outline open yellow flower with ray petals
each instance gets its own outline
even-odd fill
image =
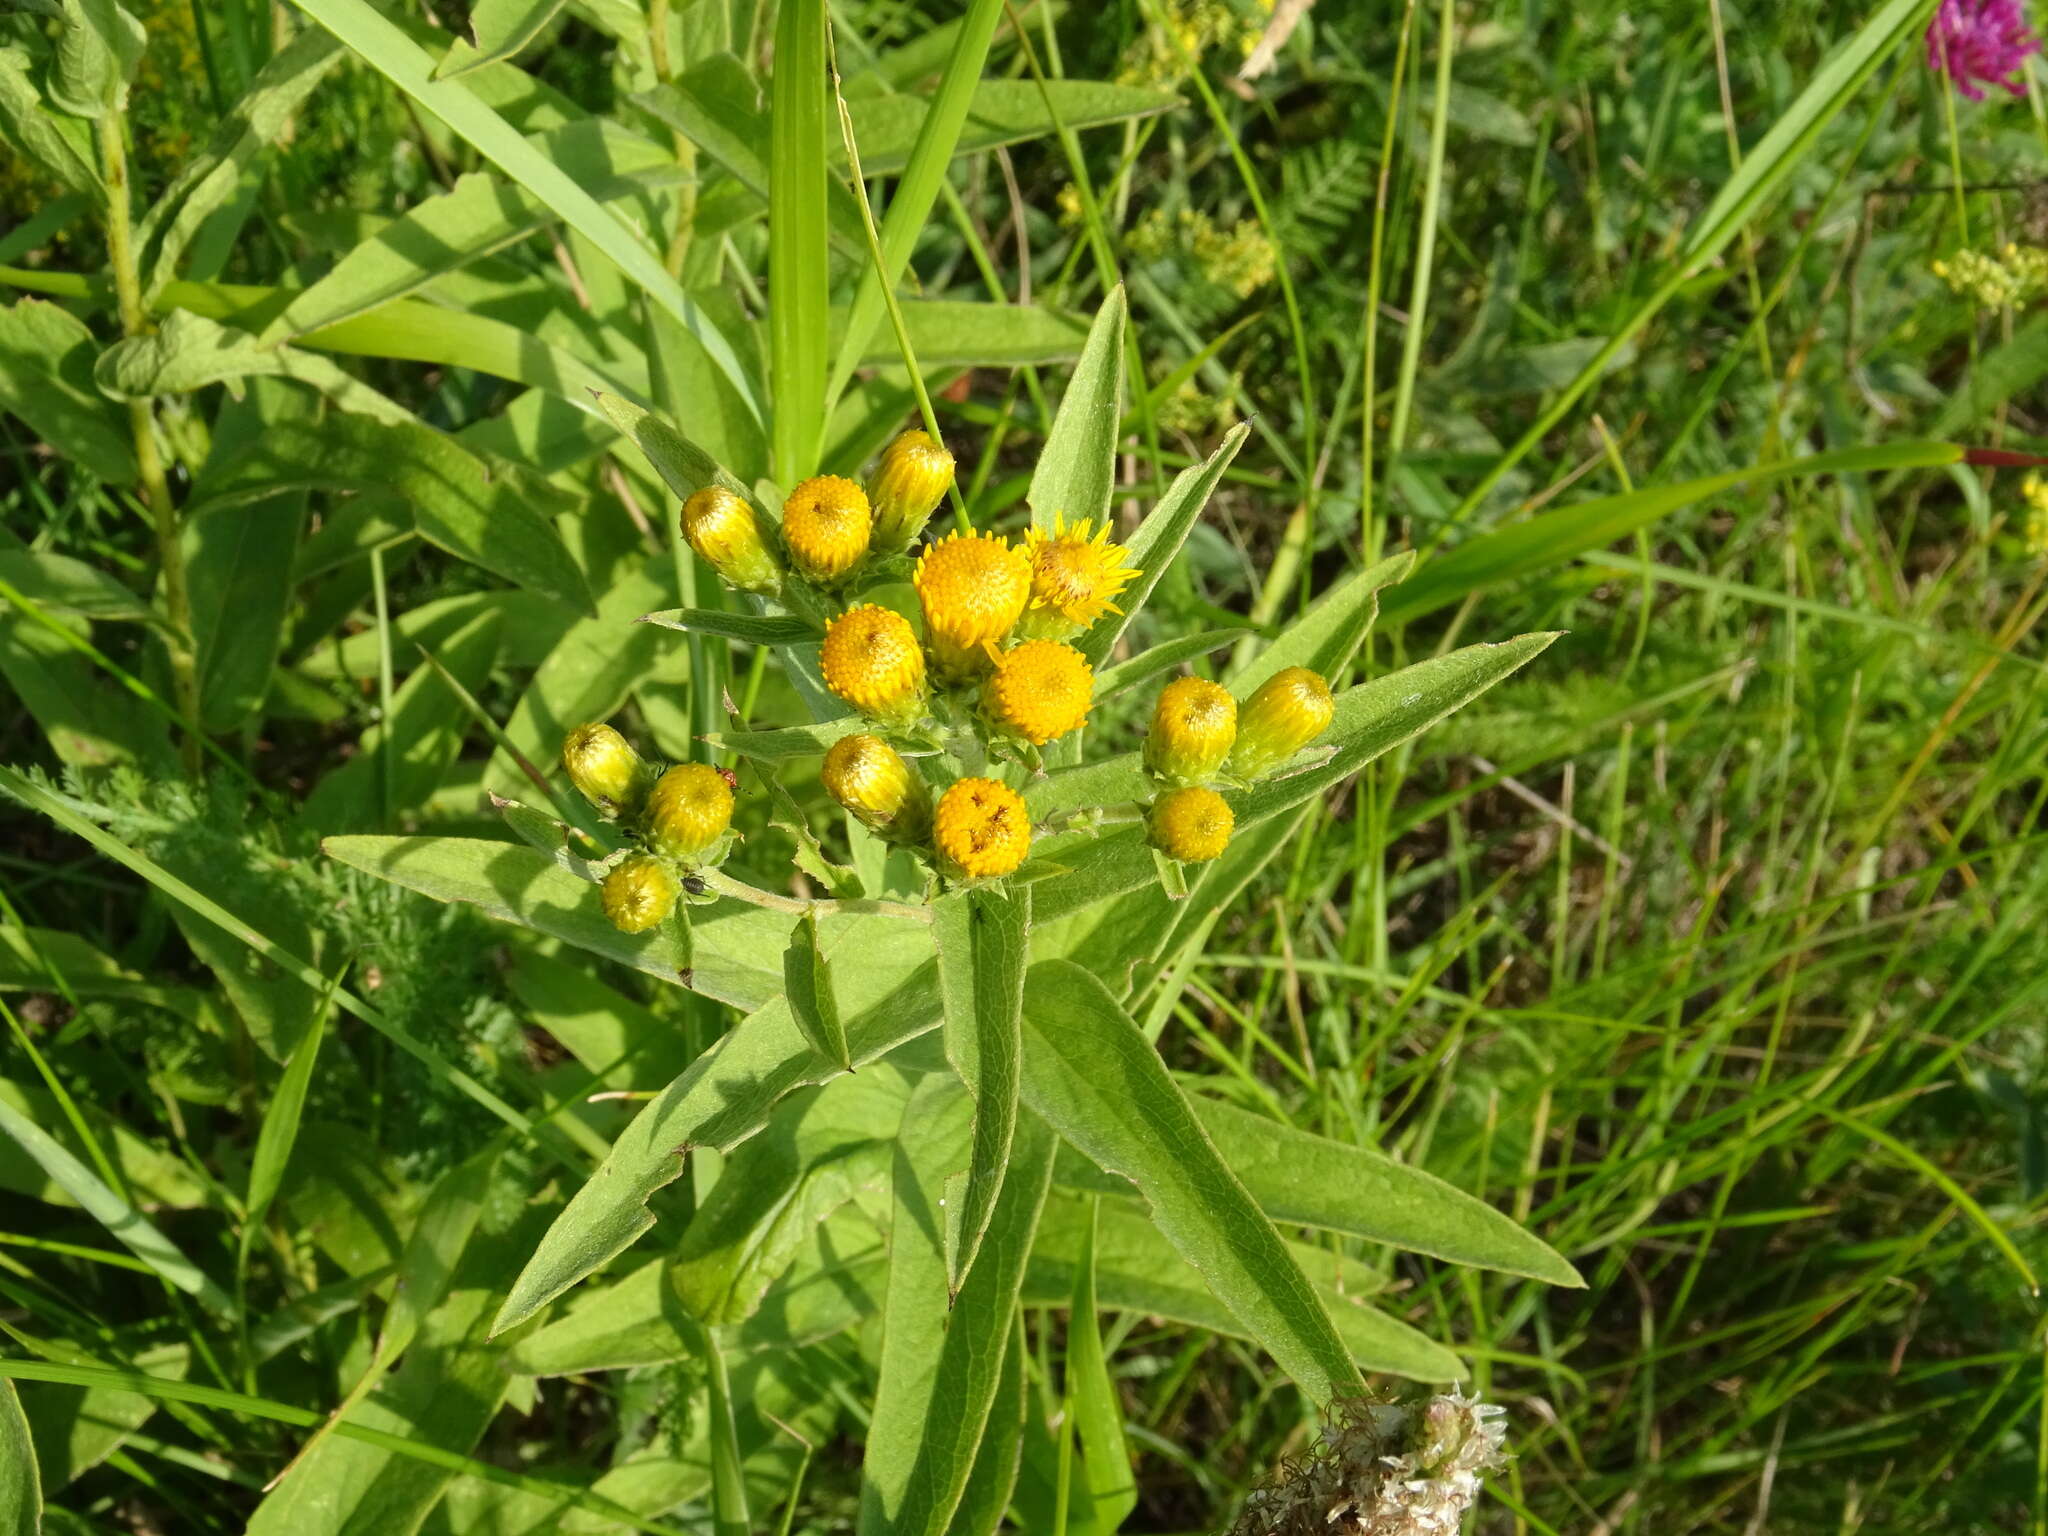
[[[1020,632],[1036,638],[1067,639],[1088,628],[1106,613],[1122,613],[1115,600],[1142,571],[1127,564],[1130,552],[1122,545],[1110,542],[1110,526],[1106,519],[1098,531],[1090,519],[1069,522],[1063,514],[1057,515],[1051,532],[1035,527],[1025,531],[1025,552],[1031,567],[1031,593]]]

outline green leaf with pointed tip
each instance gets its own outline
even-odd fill
[[[684,1156],[692,1146],[730,1147],[758,1130],[776,1104],[793,1089],[834,1076],[841,1069],[820,1059],[800,1030],[785,999],[772,995],[700,1057],[640,1113],[615,1142],[610,1156],[560,1215],[514,1284],[499,1316],[499,1327],[515,1326],[631,1245],[654,1221],[646,1200],[680,1173]],[[928,926],[902,919],[828,914],[820,922],[828,955],[850,945],[860,963],[847,965],[836,978],[851,1058],[857,1068],[938,1024],[935,969]],[[785,949],[790,919],[785,915],[770,942],[754,927],[748,957],[754,966]],[[726,945],[733,936],[700,919],[697,938],[700,971],[708,944]],[[771,984],[779,992],[779,970]]]
[[[807,621],[785,615],[761,615],[730,610],[685,608],[646,613],[638,622],[685,632],[710,635],[754,645],[779,646],[819,641],[821,633]]]
[[[619,432],[639,446],[651,466],[680,501],[707,485],[717,484],[751,502],[747,488],[721,468],[710,456],[654,413],[617,395],[601,392],[595,396],[597,404]]]
[[[1120,433],[1124,330],[1127,319],[1127,301],[1121,285],[1106,298],[1095,317],[1074,374],[1059,407],[1035,467],[1027,495],[1033,526],[1050,529],[1058,515],[1102,524],[1108,516],[1115,481],[1115,455]]]
[[[40,1529],[43,1505],[38,1458],[13,1380],[0,1381],[0,1536],[36,1536]]]
[[[1108,1371],[1101,1338],[1096,1282],[1097,1201],[1089,1200],[1082,1230],[1082,1248],[1076,1259],[1066,1341],[1064,1387],[1072,1406],[1091,1527],[1104,1532],[1116,1531],[1136,1506],[1137,1494],[1120,1401]]]
[[[1101,664],[1179,554],[1224,473],[1248,435],[1250,426],[1242,424],[1232,429],[1205,462],[1181,471],[1129,541],[1129,563],[1142,573],[1120,597],[1121,613],[1094,625],[1078,646],[1093,665]]]
[[[949,1288],[957,1294],[973,1263],[1005,1176],[1017,1119],[1023,982],[1028,959],[1032,890],[1027,885],[1002,892],[994,888],[953,893],[935,905],[934,916],[946,1057],[975,1104],[970,1161],[960,1198],[947,1204]]]
[[[1019,1471],[1028,1400],[1023,1364],[1026,1351],[1021,1315],[1012,1327],[980,1449],[954,1515],[952,1536],[994,1536],[1009,1506]]]
[[[845,716],[822,724],[798,726],[759,732],[734,731],[714,734],[705,738],[709,744],[761,761],[777,761],[821,755],[833,744],[845,736],[869,729],[868,723],[856,716]]]
[[[1133,120],[1173,109],[1180,99],[1170,93],[1096,80],[1031,80],[991,79],[978,81],[952,150],[958,156],[1051,135],[1062,125],[1073,130]],[[893,175],[904,169],[934,107],[922,94],[858,96],[848,101],[859,145],[863,171],[870,175]]]
[[[806,914],[792,929],[791,941],[783,956],[784,991],[800,1030],[823,1060],[850,1071],[851,1061],[844,1024],[838,1008],[829,965],[820,946],[815,912]]]
[[[106,192],[93,149],[90,131],[82,120],[46,108],[36,82],[34,65],[26,51],[16,47],[0,48],[0,136],[18,153],[31,159],[63,186],[92,199],[95,204],[105,204]]]
[[[565,0],[477,0],[470,14],[472,40],[456,39],[434,70],[435,79],[457,79],[469,73],[512,58],[537,39],[562,8]]]
[[[0,310],[0,404],[27,423],[33,433],[94,475],[113,484],[132,485],[138,476],[131,432],[123,410],[100,394],[92,376],[99,347],[85,323],[57,304],[27,297]]]
[[[1130,1178],[1148,1203],[1159,1228],[1263,1347],[1319,1403],[1364,1390],[1362,1380],[1326,1309],[1269,1220],[1225,1163],[1150,1042],[1097,977],[1062,959],[1034,964],[1025,982],[1023,1099],[1062,1136],[1104,1168]]]
[[[1143,685],[1186,662],[1197,659],[1230,644],[1253,632],[1242,627],[1207,631],[1163,642],[1127,660],[1096,672],[1094,698],[1098,703],[1127,689]]]
[[[1227,679],[1232,691],[1243,699],[1277,673],[1289,667],[1304,666],[1330,680],[1339,677],[1349,666],[1377,618],[1380,591],[1405,579],[1414,565],[1415,553],[1406,550],[1354,574],[1327,591],[1246,666]]]

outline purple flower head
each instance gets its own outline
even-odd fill
[[[2018,75],[2025,58],[2041,49],[2040,41],[2029,31],[2020,0],[1942,0],[1926,35],[1929,68],[1947,73],[1962,93],[1974,101],[1984,99],[1978,82],[2000,85],[2017,97],[2024,92]]]

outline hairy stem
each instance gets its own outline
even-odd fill
[[[196,776],[200,766],[201,738],[190,604],[178,516],[157,444],[152,401],[143,397],[128,402],[130,423],[144,496],[153,518],[163,582],[168,631],[165,638],[178,710],[184,725],[183,755],[187,772]],[[106,222],[110,263],[122,332],[132,338],[148,330],[132,236],[128,171],[122,113],[109,110],[98,119],[98,140],[108,195]]]

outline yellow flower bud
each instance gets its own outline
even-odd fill
[[[1228,763],[1232,772],[1245,779],[1254,779],[1295,755],[1327,728],[1334,714],[1334,700],[1325,678],[1307,668],[1295,667],[1283,670],[1263,684],[1239,709],[1237,741]]]
[[[563,766],[576,789],[608,818],[636,815],[651,783],[654,774],[617,730],[606,724],[592,723],[577,727],[565,737],[562,749]]]
[[[1129,553],[1123,546],[1109,542],[1110,527],[1107,521],[1091,537],[1092,520],[1080,520],[1068,525],[1063,514],[1057,516],[1052,533],[1033,527],[1025,533],[1025,551],[1032,568],[1031,594],[1019,633],[1043,638],[1066,639],[1083,631],[1106,613],[1121,613],[1114,600],[1142,572],[1125,564]]]
[[[801,482],[789,496],[783,510],[783,537],[793,562],[801,572],[817,583],[833,583],[849,573],[868,553],[873,523],[867,497],[858,484],[839,476],[822,475]]]
[[[676,907],[680,888],[677,879],[658,858],[634,854],[611,870],[600,887],[604,914],[618,930],[631,934],[643,933],[665,920]]]
[[[867,716],[905,724],[922,715],[924,703],[925,660],[909,621],[891,610],[870,603],[851,609],[828,625],[821,649],[821,669],[830,690]]]
[[[1183,677],[1170,682],[1160,693],[1144,748],[1144,760],[1149,773],[1174,784],[1200,784],[1211,778],[1227,759],[1237,734],[1238,707],[1228,691],[1214,683],[1197,677]]]
[[[729,828],[734,807],[734,795],[724,776],[715,768],[698,762],[673,766],[657,782],[649,798],[646,825],[648,840],[656,851],[671,858],[687,860],[709,849]]]
[[[1184,862],[1206,862],[1222,855],[1234,830],[1234,815],[1227,803],[1214,790],[1199,786],[1188,786],[1163,792],[1155,801],[1147,819],[1150,843],[1169,857]]]
[[[681,512],[681,529],[692,550],[736,588],[758,593],[772,593],[780,586],[779,562],[763,541],[752,506],[741,496],[722,486],[706,485],[686,499]]]
[[[950,679],[961,680],[984,672],[990,663],[984,649],[1005,639],[1023,612],[1030,594],[1030,564],[1023,552],[996,535],[955,533],[927,547],[916,564],[914,582],[926,621],[927,640],[940,671]]]
[[[956,877],[979,878],[1007,875],[1019,867],[1028,852],[1031,838],[1030,815],[1020,794],[996,780],[971,776],[955,782],[941,796],[935,816],[935,842],[946,872]]]
[[[1083,725],[1092,702],[1093,674],[1082,654],[1070,646],[1047,640],[1032,640],[1021,643],[1000,655],[982,693],[984,714],[1000,728],[1039,746]]]
[[[913,429],[898,436],[885,450],[866,486],[875,519],[874,540],[876,547],[891,553],[905,549],[918,535],[954,480],[955,460],[948,450],[925,432]]]
[[[846,810],[871,829],[896,841],[920,842],[930,827],[930,802],[923,781],[891,746],[872,734],[854,734],[841,738],[826,752],[821,775],[827,791]]]

